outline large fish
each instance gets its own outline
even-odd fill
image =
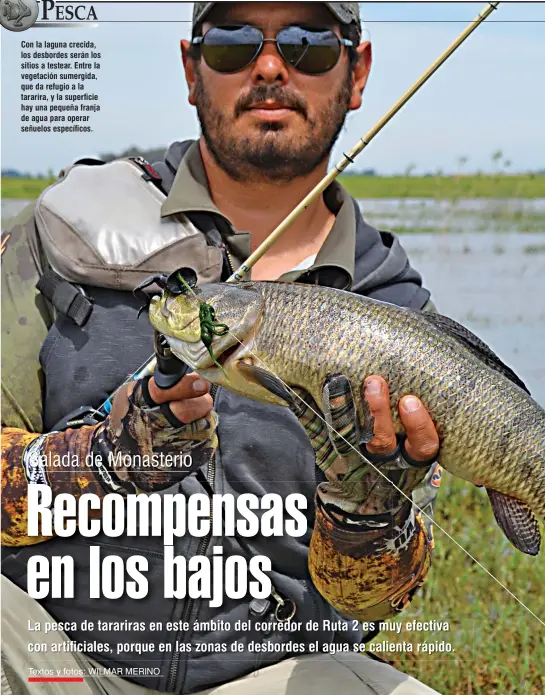
[[[441,315],[404,308],[330,288],[277,282],[213,283],[177,296],[167,293],[151,300],[149,315],[152,326],[166,337],[173,353],[209,381],[255,400],[285,406],[292,396],[285,385],[305,388],[320,405],[323,385],[328,375],[343,373],[350,379],[362,427],[369,424],[370,413],[359,392],[366,375],[381,375],[389,385],[394,423],[399,434],[403,431],[396,406],[402,396],[412,394],[420,398],[433,419],[441,441],[438,463],[454,475],[486,488],[497,521],[509,540],[521,551],[535,556],[539,551],[540,533],[536,516],[545,522],[545,411],[534,401],[523,383],[481,340],[457,323]],[[229,332],[214,337],[201,322],[206,304],[213,306],[216,321],[229,327]],[[207,332],[213,343],[208,350],[200,337]]]

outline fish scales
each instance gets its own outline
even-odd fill
[[[246,383],[237,372],[237,366],[244,362],[264,367],[288,385],[306,388],[320,407],[322,387],[328,375],[343,373],[350,379],[359,416],[363,416],[361,386],[367,375],[380,374],[389,385],[394,423],[398,434],[403,431],[397,410],[400,397],[411,394],[420,398],[434,420],[441,442],[438,461],[448,471],[459,477],[520,501],[529,506],[541,519],[545,520],[545,411],[521,388],[504,374],[491,367],[450,332],[431,322],[428,315],[350,293],[317,286],[270,282],[204,285],[198,298],[215,306],[217,320],[230,326],[232,334],[249,347],[228,358],[224,366],[230,381],[218,370],[199,360],[183,341],[183,325],[192,300],[179,297],[169,306],[171,318],[166,319],[151,307],[150,318],[156,329],[175,339],[172,350],[205,377],[235,391],[256,399],[275,402],[264,388]],[[214,349],[216,357],[221,353],[223,344],[216,338]],[[240,318],[245,301],[247,318]],[[174,306],[179,307],[179,313],[171,313]]]
[[[408,312],[393,305],[373,303],[349,294],[335,294],[324,315],[323,302],[316,302],[316,287],[269,285],[267,289],[266,313],[253,352],[287,384],[309,388],[319,404],[322,385],[329,374],[344,373],[350,379],[361,418],[360,385],[368,374],[380,374],[388,383],[392,401],[392,413],[398,433],[403,432],[396,407],[400,398],[409,393],[418,396],[435,419],[441,442],[440,463],[450,461],[449,470],[460,477],[470,479],[455,464],[459,458],[471,464],[473,480],[480,477],[485,481],[493,467],[505,480],[505,486],[496,487],[497,491],[513,494],[517,477],[523,485],[526,478],[515,473],[520,465],[522,437],[527,442],[525,459],[528,475],[544,473],[543,436],[545,429],[545,415],[538,405],[535,409],[520,388],[498,373],[494,372],[468,351],[461,357],[460,345],[453,338],[434,329],[416,312]],[[545,480],[537,502],[545,513]],[[294,316],[304,317],[297,324],[297,339],[286,340],[294,331]],[[492,417],[486,405],[494,403],[499,416]],[[407,349],[407,338],[413,342],[412,349]]]

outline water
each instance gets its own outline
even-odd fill
[[[545,232],[545,198],[535,199],[482,199],[439,200],[429,199],[379,199],[360,201],[365,216],[371,222],[391,231],[459,232]]]
[[[504,362],[513,368],[526,384],[537,401],[545,407],[545,234],[502,234],[469,232],[457,235],[411,234],[403,236],[402,241],[413,265],[423,276],[424,284],[432,293],[432,298],[439,311],[464,325],[488,344]]]
[[[366,221],[380,229],[411,232],[400,237],[412,264],[423,276],[424,284],[432,293],[432,298],[439,311],[459,322],[478,335],[523,379],[536,400],[545,407],[545,233],[545,199],[522,200],[486,200],[480,199],[451,201],[378,199],[359,202]]]
[[[366,221],[381,229],[411,231],[402,236],[402,242],[409,255],[412,264],[421,274],[439,311],[463,324],[486,342],[526,383],[535,399],[545,407],[545,233],[545,199],[529,200],[469,200],[456,202],[427,200],[381,200],[360,201]],[[2,219],[16,214],[26,205],[27,201],[2,200]]]

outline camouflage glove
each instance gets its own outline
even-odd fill
[[[180,422],[169,408],[168,403],[159,406],[152,401],[148,388],[149,378],[126,386],[116,395],[110,415],[96,430],[91,448],[94,458],[96,471],[105,487],[118,492],[135,492],[135,487],[145,491],[156,491],[170,487],[208,462],[217,448],[217,416],[214,409],[206,416],[188,424]]]
[[[399,436],[396,450],[386,455],[369,454],[364,445],[373,438],[372,423],[373,419],[370,415],[370,425],[363,432],[359,424],[349,380],[340,374],[327,379],[322,392],[322,407],[318,407],[309,394],[301,389],[294,389],[298,396],[291,408],[305,429],[315,453],[317,466],[323,471],[328,481],[320,484],[317,490],[318,503],[328,512],[346,524],[368,528],[379,528],[389,526],[393,517],[397,517],[401,511],[410,509],[412,492],[431,474],[434,460],[419,462],[410,458],[404,449],[404,438]],[[322,413],[327,425],[316,413]]]

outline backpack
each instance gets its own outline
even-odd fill
[[[161,208],[174,182],[176,170],[192,141],[174,143],[166,152],[165,161],[153,166],[140,157],[120,158],[107,163],[98,159],[87,158],[78,160],[60,172],[57,181],[42,192],[35,205],[35,220],[43,271],[36,287],[57,312],[61,312],[79,326],[86,325],[93,308],[92,298],[83,286],[99,287],[130,292],[149,276],[173,271],[182,266],[191,266],[197,274],[199,283],[208,283],[224,279],[226,272],[225,248],[218,228],[219,216],[202,212],[162,217]]]

